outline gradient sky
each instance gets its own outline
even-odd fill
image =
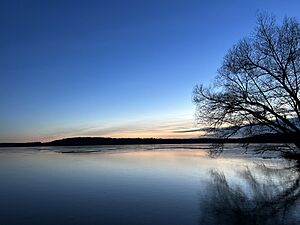
[[[191,95],[194,85],[198,83],[207,83],[212,80],[228,49],[242,37],[249,35],[255,25],[257,10],[266,11],[275,15],[279,21],[286,15],[299,19],[300,1],[276,1],[266,0],[240,1],[234,0],[218,1],[214,0],[206,1],[147,0],[67,1],[37,1],[21,1],[1,0],[0,8],[0,142],[25,141],[43,141],[70,136],[155,137],[197,137],[199,133],[179,133],[175,131],[195,129],[194,112]]]

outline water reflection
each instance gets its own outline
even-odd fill
[[[199,216],[201,215],[200,224],[299,224],[299,186],[299,170],[292,164],[275,157],[269,158],[232,153],[243,151],[237,146],[227,146],[228,150],[217,159],[208,158],[205,145],[176,145],[168,146],[156,145],[154,146],[113,146],[74,148],[52,148],[32,149],[28,148],[0,149],[0,225],[51,225],[98,224],[163,225],[167,224],[178,225],[192,225],[199,224]]]
[[[228,177],[222,172],[216,169],[210,170],[211,181],[208,186],[207,191],[207,196],[201,202],[201,216],[199,224],[243,224],[247,225],[254,224],[258,225],[263,224],[289,224],[287,225],[299,224],[300,220],[298,215],[300,211],[299,203],[300,191],[300,173],[299,166],[289,163],[285,163],[285,166],[279,165],[268,165],[261,163],[252,168],[247,167],[242,171],[237,171],[234,181],[232,177]]]

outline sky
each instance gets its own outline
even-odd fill
[[[295,17],[299,20],[300,1],[255,0],[250,1],[226,0],[195,1],[183,0],[135,0],[79,1],[73,0],[31,1],[1,0],[0,8],[0,142],[47,141],[59,138],[81,136],[128,137],[198,137],[201,132],[181,132],[196,129],[198,126],[195,120],[195,107],[192,102],[192,89],[197,84],[207,84],[213,80],[225,54],[237,41],[251,33],[256,23],[256,15],[258,11],[272,13],[280,21],[284,16]]]

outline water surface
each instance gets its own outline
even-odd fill
[[[207,155],[207,145],[151,145],[127,146],[71,147],[17,148],[0,148],[0,224],[10,225],[87,224],[140,224],[170,224],[177,225],[212,224],[299,224],[300,220],[299,193],[299,173],[292,162],[288,162],[274,155],[253,156],[253,154],[240,155],[237,146],[230,145],[226,147],[230,154],[223,154],[217,158],[213,159]]]

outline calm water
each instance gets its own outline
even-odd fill
[[[227,146],[228,152],[215,159],[210,158],[207,154],[206,145],[154,145],[148,146],[75,147],[19,148],[0,148],[0,225],[35,225],[102,224],[158,225],[235,224],[300,224],[300,193],[299,172],[294,166],[293,162],[288,162],[272,155],[254,157],[250,154],[240,156],[238,146]]]

